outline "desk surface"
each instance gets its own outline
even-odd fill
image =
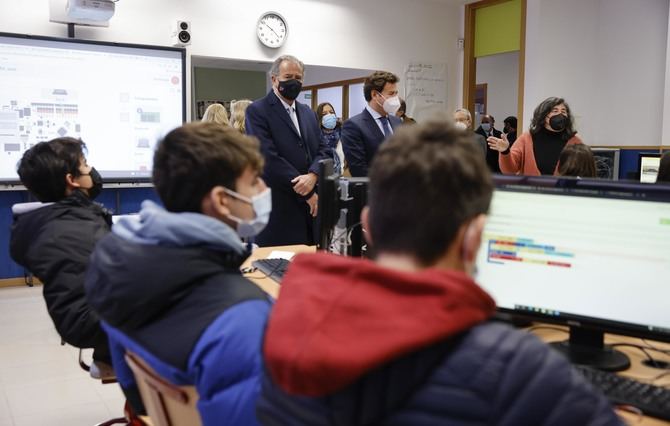
[[[314,253],[316,250],[315,246],[297,245],[293,245],[289,246],[263,247],[254,250],[251,256],[246,260],[242,266],[242,268],[251,266],[251,264],[254,260],[266,258],[273,251],[285,251],[297,253]],[[245,274],[246,279],[247,277],[272,297],[276,299],[279,294],[280,284],[269,278],[259,271]]]
[[[670,374],[654,381],[653,379],[662,374],[663,370],[647,367],[641,363],[645,358],[644,353],[637,348],[623,346],[616,348],[629,356],[631,361],[631,368],[619,373],[643,382],[648,382],[658,386],[670,386]],[[292,246],[266,247],[256,249],[242,267],[250,267],[253,260],[265,258],[274,250],[287,251],[298,253],[312,253],[316,251],[315,246],[296,245]],[[546,342],[560,341],[568,338],[567,327],[540,324],[528,329]],[[274,298],[278,298],[280,285],[258,271],[244,275]],[[605,340],[607,344],[624,343],[646,346],[651,346],[670,351],[670,344],[650,341],[622,336],[607,334]],[[619,410],[617,411],[630,425],[659,426],[668,426],[670,423],[654,418],[644,416],[640,418],[638,415]],[[670,356],[659,352],[651,353],[656,359],[670,362]]]

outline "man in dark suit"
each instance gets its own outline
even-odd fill
[[[301,90],[304,73],[304,64],[293,56],[285,55],[276,59],[270,71],[272,90],[264,97],[252,103],[246,111],[246,133],[257,137],[260,141],[262,153],[265,159],[263,178],[272,191],[272,211],[268,225],[256,239],[256,243],[262,246],[269,246],[299,244],[314,244],[314,218],[317,214],[317,196],[315,187],[318,176],[318,162],[322,159],[331,158],[330,150],[321,140],[318,122],[314,113],[309,107],[295,101]]]
[[[400,101],[397,87],[398,77],[389,72],[381,71],[376,71],[366,78],[364,85],[364,96],[368,104],[361,113],[350,118],[343,125],[341,139],[344,152],[352,177],[367,177],[369,167],[378,148],[384,140],[392,135],[394,130],[403,123],[395,114],[400,107]]]
[[[486,141],[491,136],[498,138],[502,138],[502,132],[494,128],[495,121],[493,115],[483,115],[481,119],[481,123],[475,132],[481,135]],[[490,148],[487,143],[486,160],[487,164],[490,170],[495,173],[500,173],[498,161],[499,152]]]

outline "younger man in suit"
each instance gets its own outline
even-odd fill
[[[343,125],[341,138],[343,149],[352,177],[365,177],[368,173],[368,169],[377,150],[384,140],[391,136],[396,128],[400,126],[403,122],[395,115],[402,104],[398,96],[398,77],[390,72],[382,71],[376,71],[366,78],[364,85],[364,97],[368,104],[361,113],[349,118]]]

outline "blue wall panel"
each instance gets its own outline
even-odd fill
[[[639,171],[638,167],[639,155],[641,153],[658,153],[658,150],[650,150],[622,149],[620,152],[619,179],[630,179],[639,180]]]
[[[34,200],[30,199],[27,191],[0,191],[0,279],[13,278],[22,277],[24,273],[23,268],[16,264],[11,258],[9,254],[9,243],[12,220],[11,210],[11,206],[16,203],[20,203]],[[104,189],[96,200],[104,205],[116,214],[125,214],[139,212],[142,200],[149,199],[160,203],[159,199],[152,187],[140,187],[138,188]]]

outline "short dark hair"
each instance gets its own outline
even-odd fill
[[[535,135],[539,133],[541,129],[545,127],[545,119],[554,107],[563,104],[566,108],[568,116],[567,124],[564,130],[560,133],[562,140],[566,141],[573,137],[577,133],[574,129],[573,119],[570,108],[563,98],[553,97],[549,97],[537,106],[534,112],[529,129],[531,135]]]
[[[364,84],[364,96],[366,101],[369,102],[372,98],[372,90],[376,91],[380,93],[383,91],[384,87],[387,83],[396,83],[399,81],[398,77],[394,74],[389,72],[383,71],[374,71],[370,76],[366,77]]]
[[[41,202],[56,202],[66,197],[66,175],[71,174],[74,178],[81,175],[79,167],[85,151],[86,147],[83,141],[69,137],[62,137],[46,142],[38,143],[26,151],[19,162],[17,168],[17,172],[23,185]]]
[[[517,118],[513,116],[508,116],[508,117],[504,119],[503,123],[506,124],[510,125],[512,128],[517,129]]]
[[[661,157],[660,164],[657,176],[657,182],[670,182],[670,151],[666,151]]]
[[[464,132],[456,128],[446,116],[440,116],[418,125],[402,127],[396,131],[389,141],[381,146],[372,163],[369,176],[369,226],[375,251],[402,254],[410,254],[425,266],[430,266],[445,253],[462,225],[480,214],[488,212],[492,196],[493,187],[491,175],[472,133]]]
[[[153,166],[153,182],[158,193],[167,210],[174,212],[201,212],[201,204],[204,197],[212,188],[219,185],[236,190],[236,179],[240,177],[247,167],[260,172],[263,166],[263,159],[259,151],[259,144],[256,138],[244,135],[232,128],[226,128],[211,122],[196,122],[186,124],[171,131],[159,144],[154,155]]]
[[[398,110],[398,111],[402,111],[403,114],[403,116],[406,111],[406,101],[404,99],[400,98],[400,106]]]
[[[572,144],[564,147],[559,157],[558,174],[561,176],[583,177],[592,178],[596,177],[596,170],[595,159],[592,151],[587,145],[581,144]]]

